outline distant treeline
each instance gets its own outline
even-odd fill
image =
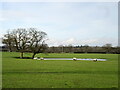
[[[63,46],[53,47],[55,46],[51,47],[48,47],[47,51],[45,52],[52,53],[110,53],[119,54],[120,52],[120,47],[116,47],[108,46],[106,45],[101,47],[99,46],[90,46],[84,45],[86,46]]]
[[[51,47],[47,46],[45,50],[46,53],[109,53],[116,54],[120,54],[120,47],[112,47],[112,45],[111,44],[107,44],[103,46],[90,46],[86,45],[82,46],[83,45],[79,46],[71,46],[73,45],[69,46],[71,45],[67,46],[61,46],[63,45],[57,46],[53,46]],[[7,46],[3,46],[1,47],[2,49],[0,50],[5,51],[9,51],[8,47]],[[14,48],[12,51],[16,51]],[[25,51],[28,52],[29,52],[29,50]]]

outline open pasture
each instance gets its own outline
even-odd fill
[[[3,88],[117,88],[118,86],[118,55],[116,54],[79,54],[67,53],[63,53],[57,54],[59,53],[43,54],[37,54],[36,57],[53,58],[74,58],[72,57],[81,58],[96,58],[107,59],[107,61],[99,61],[95,62],[91,61],[85,61],[81,60],[77,61],[61,60],[41,60],[25,59],[16,58],[19,57],[19,53],[15,52],[3,52],[2,55],[2,69],[3,75],[2,77],[3,81],[2,86],[3,84]],[[32,55],[30,54],[25,54],[25,57],[29,57]]]

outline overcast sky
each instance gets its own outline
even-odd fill
[[[18,2],[0,2],[0,21],[1,25],[0,30],[0,37],[1,37],[6,33],[8,29],[20,28],[20,27],[24,28],[28,28],[33,27],[37,28],[40,30],[45,31],[48,35],[49,40],[46,43],[51,46],[62,45],[67,45],[71,44],[74,45],[84,45],[86,44],[92,46],[101,46],[107,43],[111,43],[113,46],[117,46],[118,42],[118,3],[116,2],[89,2],[35,2],[22,2],[24,3]]]

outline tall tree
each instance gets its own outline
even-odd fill
[[[103,45],[103,47],[106,51],[106,53],[110,53],[112,46],[112,44],[108,44],[110,43]]]
[[[14,38],[14,46],[16,47],[17,51],[21,52],[21,58],[23,58],[23,53],[26,51],[27,47],[27,41],[29,40],[28,36],[28,32],[27,29],[23,28],[17,28],[19,29],[14,29],[12,32],[12,34]]]
[[[7,45],[7,46],[9,50],[9,52],[12,52],[13,42],[13,36],[10,32],[9,30],[7,33],[7,34],[4,35],[4,39],[2,39],[2,43]]]
[[[33,54],[32,58],[34,58],[35,55],[39,53],[44,51],[46,46],[45,42],[46,38],[46,34],[47,35],[45,32],[41,31],[39,31],[35,28],[30,28],[29,35],[29,48],[30,50]]]

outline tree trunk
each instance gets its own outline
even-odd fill
[[[12,48],[9,46],[8,45],[9,51],[10,52],[12,52]]]
[[[11,52],[13,51],[9,49],[9,52]]]
[[[32,58],[33,59],[36,54],[37,53],[33,53]]]
[[[21,52],[20,58],[23,58],[23,52]]]

